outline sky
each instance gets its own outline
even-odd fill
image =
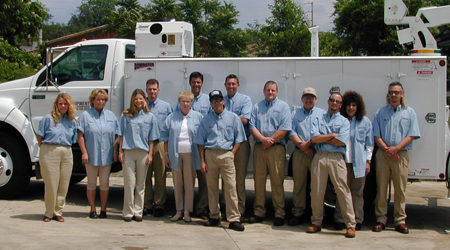
[[[247,28],[247,23],[253,23],[256,21],[261,24],[265,24],[265,19],[271,16],[268,6],[269,4],[273,4],[273,0],[226,0],[226,2],[233,2],[239,12],[239,24],[235,27],[240,28]],[[313,24],[319,26],[321,31],[328,31],[332,29],[333,25],[332,23],[333,19],[331,16],[334,11],[333,0],[293,0],[300,5],[307,16],[310,21],[311,17],[311,6],[314,5],[313,16]],[[33,0],[43,3],[53,17],[52,21],[66,24],[72,15],[82,3],[82,0]],[[142,6],[148,4],[149,0],[139,0]],[[307,4],[312,2],[314,4]]]

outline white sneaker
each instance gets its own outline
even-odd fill
[[[189,211],[185,211],[184,214],[184,221],[187,222],[192,222],[192,220],[190,216],[190,212]]]
[[[182,213],[183,212],[179,211],[171,218],[172,223],[173,222],[180,220],[182,217]]]

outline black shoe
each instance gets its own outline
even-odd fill
[[[221,219],[217,219],[211,218],[206,222],[205,222],[204,226],[219,226],[221,225],[220,220]]]
[[[288,225],[291,226],[295,226],[300,225],[302,221],[302,217],[300,216],[294,216],[290,221],[289,219]]]
[[[131,217],[123,217],[123,220],[126,222],[131,222],[133,218]]]
[[[133,218],[131,218],[137,222],[142,222],[142,220],[143,220],[141,216],[133,216]]]
[[[362,223],[357,223],[355,229],[357,230],[355,231],[360,231],[362,228]]]
[[[336,230],[340,230],[347,229],[347,228],[345,224],[346,223],[340,222],[336,222],[335,224],[335,228]]]
[[[205,220],[207,220],[209,217],[207,212],[201,212],[197,214],[198,218]]]
[[[285,222],[284,219],[285,218],[276,217],[273,224],[275,226],[283,226]]]
[[[89,218],[96,219],[98,218],[98,216],[96,212],[97,211],[94,211],[89,213]]]
[[[244,231],[245,229],[241,222],[230,222],[229,226],[229,230],[230,229],[237,231]]]
[[[154,208],[153,215],[155,217],[162,217],[164,214],[164,210],[161,208],[156,208],[155,210]]]
[[[144,207],[143,212],[143,216],[146,216],[153,213],[153,210],[146,207]]]
[[[248,223],[252,224],[255,223],[260,223],[264,221],[264,217],[262,217],[254,215],[255,216],[250,217],[248,221]]]
[[[107,216],[106,211],[101,211],[100,216],[99,214],[99,218],[107,218]]]

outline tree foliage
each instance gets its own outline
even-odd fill
[[[108,0],[83,0],[81,5],[77,7],[77,11],[73,14],[67,25],[69,28],[71,33],[77,32],[96,27],[107,24],[107,18],[115,9],[115,2]]]
[[[310,33],[308,30],[308,24],[300,5],[291,0],[274,0],[274,4],[269,6],[272,16],[266,19],[266,25],[256,23],[250,26],[252,37],[257,45],[254,48],[254,52],[261,56],[307,56],[310,52]]]

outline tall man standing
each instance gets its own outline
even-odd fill
[[[377,218],[377,222],[371,231],[378,232],[385,229],[387,210],[387,189],[392,175],[394,187],[394,210],[395,230],[401,233],[408,234],[409,230],[405,223],[406,216],[405,207],[405,194],[409,168],[409,160],[407,151],[412,149],[412,140],[420,138],[420,133],[416,113],[411,107],[407,107],[405,103],[404,90],[402,84],[398,82],[391,82],[389,86],[387,98],[387,105],[379,109],[375,115],[373,125],[375,141],[379,148],[376,154],[376,165],[377,195],[375,209],[375,214]]]
[[[248,125],[252,110],[252,103],[249,96],[238,93],[238,88],[240,87],[239,78],[233,74],[229,74],[225,80],[225,87],[228,94],[224,97],[225,101],[225,108],[230,111],[238,115],[244,127],[247,140],[242,142],[235,156],[234,161],[236,172],[236,185],[238,200],[239,211],[242,217],[245,211],[246,196],[245,189],[245,179],[246,177],[250,151],[250,145],[248,141],[249,132]]]
[[[344,157],[346,150],[346,143],[349,139],[350,122],[343,116],[339,112],[342,105],[342,97],[340,93],[333,93],[328,100],[328,111],[322,115],[313,118],[311,132],[311,140],[315,145],[316,152],[311,165],[311,189],[312,225],[306,229],[308,233],[315,233],[321,231],[323,216],[323,206],[328,177],[334,186],[341,208],[342,216],[347,227],[346,237],[351,238],[355,237],[356,233],[355,227],[356,223],[351,194],[347,184],[347,169]]]
[[[307,87],[303,91],[301,100],[304,107],[292,111],[292,131],[290,131],[289,136],[290,140],[294,143],[295,147],[293,154],[292,165],[294,187],[293,190],[293,201],[294,205],[292,209],[293,218],[287,224],[291,226],[299,225],[301,222],[301,218],[305,211],[306,207],[306,201],[307,179],[311,168],[311,164],[315,153],[314,147],[311,141],[311,125],[313,117],[322,116],[326,111],[314,106],[317,101],[317,97],[315,89],[311,87]]]
[[[210,217],[204,226],[220,226],[219,187],[219,175],[221,175],[224,185],[224,195],[226,203],[226,209],[227,219],[230,223],[228,228],[238,231],[244,231],[244,227],[239,220],[241,216],[238,207],[238,200],[236,190],[236,178],[235,173],[234,158],[242,142],[246,140],[244,129],[239,117],[235,114],[224,109],[225,102],[222,94],[220,90],[214,90],[209,94],[209,98],[214,111],[204,117],[199,127],[194,143],[199,144],[199,149],[201,161],[201,171],[206,174],[210,213]]]
[[[166,175],[165,166],[164,145],[164,141],[154,140],[153,157],[153,162],[149,166],[147,173],[145,191],[143,216],[153,212],[154,217],[162,217],[164,214],[164,207],[166,200]],[[147,102],[149,108],[153,114],[157,118],[159,129],[161,129],[167,116],[173,112],[170,104],[158,98],[158,95],[160,91],[159,82],[155,79],[150,79],[146,82]],[[154,173],[155,184],[153,189],[152,182],[152,176]]]
[[[254,105],[249,124],[250,132],[255,139],[254,154],[253,162],[254,166],[255,196],[254,211],[254,215],[249,219],[249,223],[263,222],[266,211],[265,207],[266,185],[267,176],[269,173],[271,182],[272,194],[272,199],[275,210],[275,215],[274,226],[280,226],[284,225],[285,210],[284,189],[284,171],[286,151],[285,145],[286,141],[285,136],[291,129],[291,117],[289,107],[287,103],[277,98],[278,92],[278,85],[273,81],[267,81],[264,86],[264,92],[265,100]]]
[[[194,100],[191,107],[194,111],[200,112],[204,117],[211,111],[211,107],[208,95],[201,92],[201,89],[203,85],[203,75],[199,72],[192,72],[189,77],[189,83],[191,87],[191,91],[194,95]],[[198,183],[198,193],[196,206],[195,211],[198,217],[202,219],[208,219],[208,212],[207,208],[208,204],[208,193],[206,179],[205,174],[200,170],[196,171]]]

